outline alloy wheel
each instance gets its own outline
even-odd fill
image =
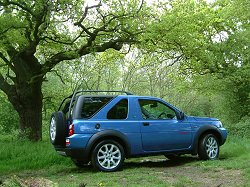
[[[210,159],[213,159],[217,157],[218,153],[218,144],[215,138],[213,137],[209,137],[207,140],[205,145],[207,154]]]
[[[114,168],[118,166],[121,161],[121,157],[122,158],[120,149],[115,145],[113,144],[105,144],[101,146],[97,153],[97,160],[101,167],[102,167],[109,170]]]
[[[56,124],[54,116],[51,120],[50,127],[50,137],[52,141],[55,141],[56,133]]]

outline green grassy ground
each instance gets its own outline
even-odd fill
[[[250,140],[245,138],[230,137],[226,144],[221,147],[220,159],[216,161],[200,161],[197,157],[185,156],[177,161],[166,160],[163,156],[139,158],[126,160],[123,171],[111,173],[95,172],[90,165],[80,169],[74,166],[70,159],[57,154],[48,140],[37,143],[22,141],[10,140],[12,138],[0,136],[1,141],[0,144],[0,186],[78,186],[178,186],[244,186],[250,186]]]

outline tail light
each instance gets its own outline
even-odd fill
[[[71,124],[69,127],[69,136],[72,136],[74,133],[74,124]]]
[[[68,139],[66,139],[66,146],[69,146],[70,144],[70,140]]]

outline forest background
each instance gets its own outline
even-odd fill
[[[48,123],[51,113],[56,110],[63,98],[71,94],[77,86],[87,90],[125,90],[140,95],[149,95],[162,98],[176,106],[189,115],[212,116],[221,119],[224,125],[230,129],[230,133],[238,133],[245,136],[249,135],[250,93],[250,52],[249,48],[250,36],[249,21],[250,13],[248,0],[222,1],[172,1],[151,3],[142,1],[113,1],[93,2],[87,9],[85,4],[79,0],[66,3],[62,1],[57,1],[50,3],[46,1],[30,1],[20,2],[6,0],[0,2],[1,11],[0,76],[0,133],[15,133],[36,141],[41,139],[42,133],[47,137]]]

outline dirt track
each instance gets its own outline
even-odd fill
[[[166,159],[163,155],[162,157],[153,157],[133,159],[129,159],[125,161],[124,167],[123,171],[111,173],[101,173],[94,171],[90,165],[83,168],[79,169],[74,166],[65,170],[65,169],[55,175],[45,175],[39,172],[40,171],[29,173],[20,173],[19,175],[9,176],[8,179],[3,182],[2,186],[12,186],[9,184],[17,184],[22,187],[45,187],[60,186],[60,181],[65,180],[69,182],[68,184],[77,181],[78,186],[98,186],[93,180],[85,181],[81,184],[82,179],[87,177],[95,179],[95,176],[102,175],[98,180],[102,181],[106,177],[111,179],[117,178],[119,184],[111,183],[120,186],[130,186],[136,184],[142,186],[150,186],[151,183],[146,179],[150,176],[153,176],[155,180],[161,182],[161,186],[187,187],[230,187],[243,186],[245,181],[241,170],[229,169],[224,169],[220,167],[211,167],[202,166],[202,162],[196,157],[182,157],[175,161]],[[150,181],[152,184],[156,185],[159,183]],[[100,185],[104,187],[109,185]],[[1,180],[0,185],[1,187]]]
[[[201,187],[231,187],[242,186],[243,182],[242,170],[227,169],[219,168],[211,168],[207,169],[200,166],[196,166],[192,164],[187,163],[197,162],[198,159],[194,157],[187,157],[181,158],[177,161],[173,161],[164,159],[155,159],[151,157],[149,159],[145,159],[141,160],[141,163],[135,162],[128,162],[124,167],[139,167],[137,166],[143,167],[150,168],[149,173],[151,175],[157,175],[161,179],[166,181],[171,184],[175,186],[181,178],[185,179],[186,181],[190,181],[190,184],[185,183],[185,186],[193,186],[193,185]]]

